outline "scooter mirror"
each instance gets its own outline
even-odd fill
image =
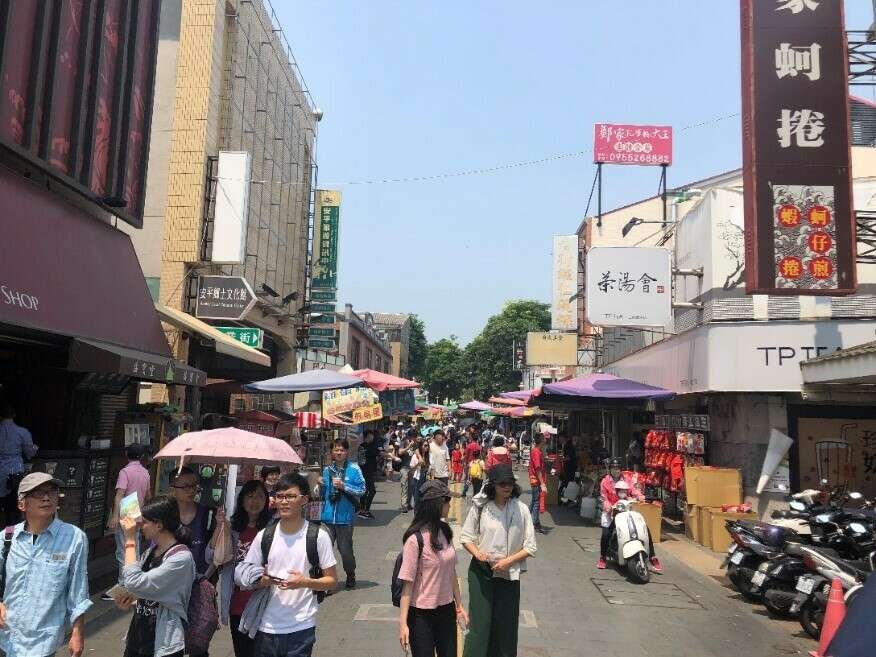
[[[851,500],[859,500],[863,498],[863,495],[859,492],[852,492],[848,495]]]
[[[867,532],[867,528],[861,523],[855,522],[849,523],[849,529],[856,534],[864,534]]]
[[[797,500],[792,500],[789,504],[790,508],[796,511],[806,511],[806,506],[804,503]]]

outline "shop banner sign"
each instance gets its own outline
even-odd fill
[[[240,320],[246,316],[256,303],[257,299],[251,287],[245,278],[236,276],[201,276],[198,280],[198,294],[196,302],[195,316],[202,319]]]
[[[310,315],[310,322],[314,324],[334,324],[336,320],[335,316],[332,314],[323,314],[319,315]]]
[[[383,410],[384,415],[389,417],[393,416],[412,415],[416,414],[416,409],[414,393],[413,389],[403,389],[380,392],[379,397]]]
[[[229,327],[215,326],[217,330],[231,337],[237,341],[247,346],[258,349],[262,348],[263,344],[263,338],[264,334],[263,329],[251,327]]]
[[[551,329],[565,331],[576,331],[578,327],[577,323],[578,315],[577,300],[570,300],[578,291],[578,235],[555,235],[553,239],[553,291],[551,309]]]
[[[349,412],[359,408],[362,408],[379,404],[379,399],[377,393],[371,389],[366,387],[359,387],[339,390],[329,390],[323,391],[323,397],[322,401],[323,409],[323,416],[331,416]]]
[[[599,123],[594,125],[594,162],[602,164],[633,165],[655,166],[672,164],[673,131],[671,126],[636,125]]]
[[[308,330],[308,335],[315,337],[334,337],[336,333],[334,327],[326,328],[319,327],[315,327],[311,326]]]
[[[311,293],[311,298],[313,301],[328,302],[333,302],[333,303],[337,301],[337,293],[335,289],[327,290],[318,290],[314,289]]]
[[[801,295],[843,295],[855,292],[855,228],[851,189],[848,87],[848,58],[844,27],[843,4],[840,0],[742,0],[743,146],[746,288],[748,294]]]
[[[310,311],[313,313],[336,313],[336,303],[310,303]]]
[[[596,326],[623,326],[664,327],[672,324],[672,281],[670,251],[663,248],[627,247],[594,247],[588,251],[586,261],[586,283],[585,306],[587,321]]]
[[[376,421],[381,419],[384,415],[380,402],[366,407],[355,409],[352,413],[352,420],[353,424],[357,424]]]
[[[339,231],[339,216],[341,195],[340,191],[317,190],[317,196],[313,245],[313,267],[311,283],[312,289],[321,289],[326,288],[333,289],[337,288],[337,274]]]

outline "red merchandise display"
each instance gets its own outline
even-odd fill
[[[701,465],[705,464],[706,436],[701,432],[684,431],[664,428],[654,428],[648,432],[645,438],[644,481],[648,486],[662,489],[669,494],[683,492],[684,484],[684,468],[688,466]]]

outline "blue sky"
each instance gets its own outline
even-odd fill
[[[425,182],[346,184],[352,182],[437,175],[497,166],[591,149],[593,122],[672,124],[676,129],[674,164],[669,170],[670,187],[741,165],[739,117],[683,129],[740,111],[738,0],[555,0],[550,2],[426,0],[273,0],[282,25],[316,103],[325,111],[318,138],[319,184],[342,190],[339,302],[351,302],[357,310],[417,313],[425,322],[430,341],[453,334],[466,344],[507,300],[521,297],[550,301],[552,235],[573,233],[583,217],[594,173],[591,154],[479,175],[466,175]],[[659,169],[645,167],[614,167],[605,169],[604,206],[610,208],[657,192]],[[866,29],[872,21],[872,0],[845,0],[849,29]]]

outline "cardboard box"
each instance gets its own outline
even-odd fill
[[[659,543],[662,538],[662,506],[656,504],[636,503],[633,508],[644,517],[653,543]]]
[[[705,466],[690,466],[685,469],[685,490],[687,503],[699,507],[719,507],[726,504],[741,504],[743,499],[741,471],[737,469],[721,468],[716,468]]]
[[[685,521],[686,536],[700,545],[709,546],[712,540],[712,534],[709,517],[712,508],[704,507],[688,504],[686,508]]]
[[[751,513],[737,513],[723,512],[719,509],[710,509],[708,524],[710,525],[711,543],[709,547],[716,552],[726,552],[731,542],[731,538],[725,526],[726,520],[745,519],[757,520],[757,514]]]
[[[711,521],[711,516],[714,511],[720,511],[720,507],[716,508],[712,507],[699,507],[699,513],[698,522],[701,529],[701,539],[700,544],[706,547],[711,547],[712,545],[714,533]]]

